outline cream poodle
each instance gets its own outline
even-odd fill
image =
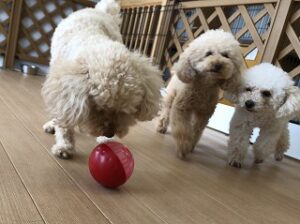
[[[239,42],[235,40],[233,35],[222,30],[210,30],[203,34],[192,42],[189,45],[180,56],[179,60],[173,67],[172,71],[173,75],[167,89],[167,95],[164,100],[163,108],[157,126],[157,131],[161,133],[165,133],[170,119],[172,134],[177,144],[177,156],[181,158],[185,157],[188,153],[192,152],[210,118],[214,111],[219,98],[219,90],[221,89],[233,92],[237,91],[240,81],[240,77],[244,67],[242,54],[239,46]]]
[[[289,148],[289,140],[288,121],[294,117],[300,115],[300,89],[292,84],[293,82],[289,75],[281,69],[267,63],[264,63],[253,67],[245,72],[242,80],[243,86],[238,95],[238,102],[235,113],[231,121],[230,128],[230,136],[228,148],[228,159],[231,166],[240,168],[249,147],[249,139],[255,126],[260,128],[259,136],[253,146],[256,163],[260,163],[273,152],[275,159],[279,161],[283,159],[284,152]]]
[[[148,58],[137,53],[129,51],[122,43],[119,25],[120,21],[119,14],[120,7],[118,2],[113,0],[103,0],[93,8],[82,9],[72,14],[58,25],[53,36],[51,50],[50,73],[41,91],[52,119],[44,125],[44,130],[49,133],[56,133],[56,143],[52,148],[53,154],[62,158],[69,158],[74,152],[73,130],[76,126],[94,136],[104,136],[111,137],[115,135],[122,137],[127,134],[129,127],[140,121],[151,120],[157,113],[159,109],[160,91],[162,84],[159,68],[153,66]]]

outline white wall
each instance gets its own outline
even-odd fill
[[[4,59],[4,57],[0,55],[0,68],[3,67]]]

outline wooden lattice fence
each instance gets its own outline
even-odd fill
[[[19,35],[16,53],[16,57],[22,60],[34,62],[42,64],[48,64],[50,53],[50,41],[54,30],[57,25],[60,21],[71,13],[79,9],[83,8],[83,5],[77,3],[73,1],[56,1],[46,0],[42,1],[34,0],[25,0],[22,7],[21,22],[19,30]]]
[[[83,0],[6,0],[1,0],[0,5],[0,54],[3,54],[5,58],[4,63],[4,67],[13,68],[15,59],[18,59],[41,64],[48,65],[50,54],[50,44],[54,29],[60,21],[71,13],[86,6],[94,6],[94,2]]]
[[[275,51],[271,51],[272,55],[266,55],[266,60],[271,61],[278,66],[283,68],[286,71],[293,77],[294,77],[300,74],[300,1],[293,1],[290,6],[286,11],[287,17],[280,17],[285,21],[286,25],[277,34],[278,43],[279,43],[275,49]],[[270,41],[270,49],[274,46]],[[275,30],[273,34],[275,36]]]
[[[204,1],[180,2],[176,8],[176,15],[170,27],[170,32],[171,38],[164,52],[164,66],[170,68],[177,60],[182,51],[187,47],[189,43],[204,32],[210,29],[224,29],[225,31],[232,32],[241,45],[243,53],[245,57],[254,50],[256,50],[258,55],[262,55],[264,51],[270,32],[274,20],[277,3],[277,0],[269,1],[257,1],[253,4],[254,1],[245,1],[241,0],[237,1],[213,1],[207,0]]]
[[[7,45],[9,36],[10,22],[12,12],[13,4],[13,0],[2,0],[4,1],[0,1],[0,53],[1,55],[5,55],[7,50]]]

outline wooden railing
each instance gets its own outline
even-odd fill
[[[267,44],[262,60],[265,61],[271,62],[287,71],[293,77],[300,75],[300,0],[285,0],[278,3],[278,8],[273,27],[269,38]]]
[[[122,1],[122,12],[123,20],[122,27],[121,31],[125,45],[130,49],[140,51],[140,52],[152,57],[154,63],[160,64],[162,57],[162,53],[166,45],[166,40],[167,34],[174,10],[175,5],[173,0],[172,1],[164,0],[148,0],[144,1],[134,0],[129,0],[125,1]]]

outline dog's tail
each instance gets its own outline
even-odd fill
[[[120,10],[120,0],[101,0],[100,2],[96,4],[95,8],[105,13],[113,15],[113,16],[119,14]]]

